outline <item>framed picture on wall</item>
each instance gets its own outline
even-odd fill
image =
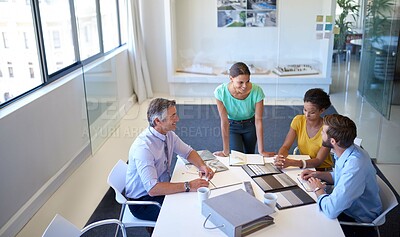
[[[218,27],[277,27],[277,0],[217,0],[217,15]]]

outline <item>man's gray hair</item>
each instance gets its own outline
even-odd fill
[[[154,121],[157,117],[161,122],[165,120],[167,116],[167,111],[169,107],[176,106],[176,101],[174,100],[170,100],[162,98],[156,98],[151,101],[148,108],[147,114],[147,118],[150,126],[154,127],[155,125]]]

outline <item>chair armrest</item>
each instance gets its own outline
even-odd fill
[[[159,207],[161,210],[161,206],[160,203],[159,203],[155,201],[128,201],[127,200],[126,205],[155,205]]]
[[[90,224],[85,227],[81,230],[81,235],[89,230],[99,226],[110,224],[116,224],[120,226],[118,227],[121,227],[122,236],[125,237],[127,237],[126,232],[125,225],[120,221],[116,219],[104,219],[106,220],[101,220]]]
[[[300,154],[298,146],[296,146],[293,151],[293,155],[297,155],[298,152]]]
[[[374,227],[375,225],[371,223],[365,223],[351,222],[343,221],[339,221],[340,224],[343,225],[357,226],[361,226]]]

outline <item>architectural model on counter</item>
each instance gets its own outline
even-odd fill
[[[192,64],[191,66],[183,68],[184,69],[177,69],[176,72],[191,73],[195,74],[212,75],[217,75],[217,73],[215,73],[213,67],[208,66],[200,64]]]
[[[264,68],[259,66],[255,66],[254,64],[247,64],[252,75],[265,75],[270,73],[270,70]],[[228,69],[224,71],[223,70],[222,74],[227,75],[229,75],[229,69]],[[232,65],[237,62],[232,62],[234,63],[230,63],[229,65]]]
[[[181,73],[201,74],[204,75],[217,75],[221,74],[225,75],[229,75],[229,67],[235,63],[237,62],[229,62],[228,64],[227,62],[225,69],[221,67],[215,67],[204,64],[193,64],[187,67],[181,68],[176,69],[176,72]],[[270,73],[270,70],[263,68],[265,67],[256,66],[253,64],[248,64],[249,69],[252,75],[265,75]]]
[[[280,76],[291,76],[302,75],[319,74],[319,71],[317,70],[312,66],[308,64],[290,64],[286,65],[282,65],[278,66],[274,69],[273,70],[274,73]]]

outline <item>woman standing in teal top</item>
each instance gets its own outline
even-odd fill
[[[215,152],[214,155],[221,156],[229,156],[230,149],[250,154],[255,154],[256,142],[258,145],[258,153],[264,156],[273,156],[274,152],[268,152],[264,150],[263,135],[263,125],[262,120],[264,107],[263,100],[265,96],[262,89],[258,86],[250,82],[250,71],[246,64],[240,62],[233,64],[229,71],[230,82],[222,84],[216,88],[214,92],[221,121],[221,131],[223,143],[223,150]]]

